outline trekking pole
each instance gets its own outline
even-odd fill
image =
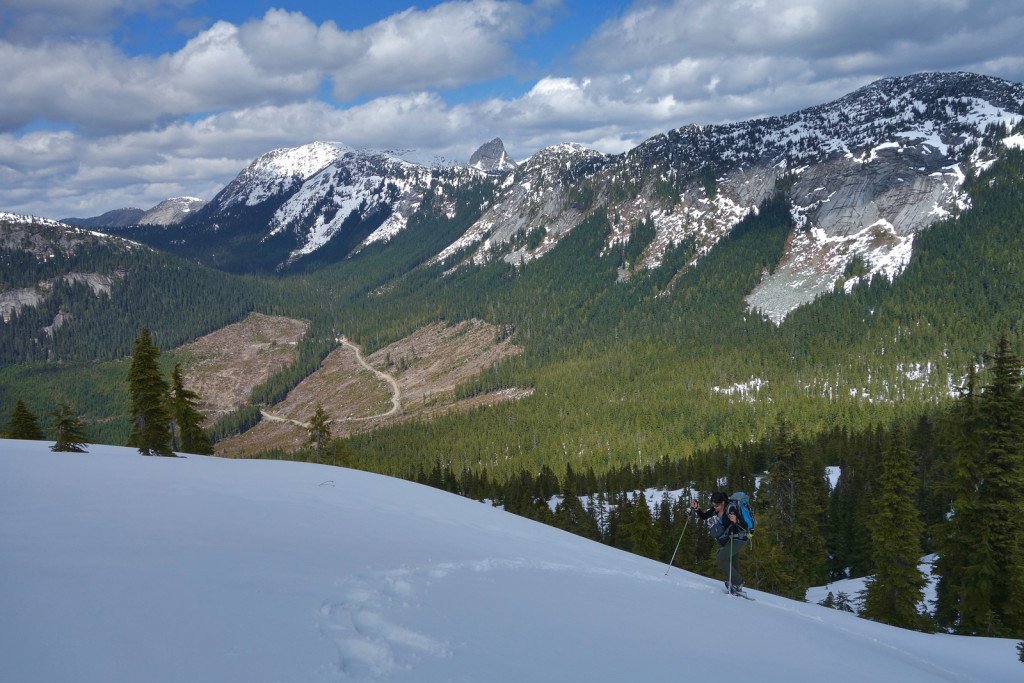
[[[728,588],[730,593],[732,593],[732,581],[731,581],[733,561],[733,544],[734,534],[730,533],[729,537],[730,541],[729,546],[730,550],[729,561],[729,575]]]
[[[688,512],[686,521],[674,551],[667,566],[665,574],[667,576],[680,546],[683,536],[690,520],[691,516]]]

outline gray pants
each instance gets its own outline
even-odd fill
[[[744,583],[739,568],[739,555],[746,544],[747,540],[741,540],[733,539],[720,548],[716,553],[715,559],[717,564],[728,580],[731,574],[731,582],[733,586],[740,586]]]

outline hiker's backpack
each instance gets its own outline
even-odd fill
[[[728,502],[734,505],[740,511],[747,525],[747,533],[751,533],[755,530],[756,522],[755,517],[747,494],[743,492],[736,492],[730,497]]]

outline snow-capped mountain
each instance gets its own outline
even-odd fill
[[[21,253],[42,262],[53,262],[55,256],[69,257],[85,249],[94,251],[102,247],[112,254],[138,248],[149,249],[129,240],[43,218],[0,212],[0,252],[7,254]],[[50,273],[51,278],[14,271],[5,273],[4,283],[7,287],[0,286],[0,321],[9,322],[12,316],[26,307],[38,307],[52,296],[55,285],[61,282],[71,285],[78,284],[87,286],[95,296],[110,295],[113,283],[124,276],[124,272],[116,269],[107,273],[85,272],[74,270]],[[49,335],[69,318],[60,310],[45,329]]]
[[[341,144],[318,141],[297,147],[276,149],[258,157],[220,192],[209,204],[214,213],[223,212],[237,205],[254,206],[295,189],[320,170],[351,149]]]
[[[446,252],[478,243],[477,262],[499,253],[515,264],[542,254],[592,210],[604,209],[617,227],[610,242],[626,239],[632,227],[645,217],[651,217],[658,233],[638,267],[657,267],[666,248],[689,237],[703,254],[779,188],[786,189],[796,226],[781,264],[748,297],[749,306],[778,323],[796,307],[833,288],[850,262],[859,257],[868,269],[862,277],[898,275],[909,261],[914,235],[965,206],[961,186],[966,174],[993,159],[996,145],[1024,118],[1024,86],[973,74],[939,73],[881,80],[837,101],[784,116],[717,126],[687,126],[650,139],[624,155],[606,159],[565,146],[550,148],[523,163],[500,187],[492,208]],[[545,239],[529,249],[504,247],[517,233],[543,229]],[[857,280],[853,277],[842,284],[849,289]]]
[[[516,167],[514,172],[508,174],[498,187],[490,206],[476,223],[462,236],[438,255],[435,260],[442,260],[463,249],[477,245],[472,260],[478,263],[487,261],[491,255],[519,235],[536,230],[543,231],[543,236],[536,246],[515,248],[504,256],[509,263],[523,263],[542,255],[555,246],[560,238],[583,220],[587,207],[581,207],[573,189],[606,163],[606,155],[576,143],[565,143],[543,149]]]
[[[878,81],[838,100],[787,115],[713,126],[690,125],[655,136],[625,154],[610,157],[573,143],[552,146],[515,165],[497,138],[481,146],[466,167],[439,159],[420,159],[413,151],[355,151],[339,143],[317,142],[261,155],[210,202],[181,225],[180,234],[152,236],[152,243],[202,260],[204,255],[231,252],[235,267],[272,263],[276,269],[329,248],[330,259],[345,258],[365,244],[389,240],[405,228],[429,187],[505,172],[481,206],[480,218],[434,257],[433,263],[468,250],[476,264],[499,258],[518,265],[544,255],[593,211],[605,211],[614,227],[608,246],[627,240],[634,226],[649,217],[657,234],[643,254],[622,273],[659,266],[668,247],[690,239],[701,257],[746,216],[781,189],[788,196],[795,225],[782,260],[747,297],[749,307],[776,322],[820,294],[877,275],[895,278],[910,261],[915,234],[965,208],[964,179],[992,159],[1003,141],[1024,118],[1024,85],[967,73],[929,73]],[[847,271],[853,261],[862,264],[852,278]],[[208,262],[228,268],[226,256]]]
[[[386,241],[405,227],[408,219],[419,207],[425,192],[432,184],[437,171],[390,154],[371,150],[346,152],[309,178],[271,216],[268,238],[283,233],[292,233],[298,245],[288,256],[289,262],[314,252],[332,239],[346,224],[372,222],[379,224],[362,242],[366,244],[378,241]]]
[[[62,228],[67,228],[71,229],[71,226],[63,222],[51,219],[39,217],[0,211],[0,224],[19,225],[28,225],[32,224],[42,226]]]
[[[922,74],[876,82],[839,100],[786,116],[712,127],[689,127],[650,140],[627,154],[626,165],[659,169],[648,188],[659,180],[673,182],[682,190],[677,204],[663,202],[652,212],[659,238],[649,257],[656,260],[659,247],[693,234],[707,249],[775,190],[783,176],[792,183],[787,192],[797,227],[781,264],[748,298],[750,306],[776,321],[822,292],[830,291],[853,259],[860,257],[867,266],[866,278],[878,273],[895,278],[909,262],[914,234],[962,208],[961,185],[966,173],[992,156],[985,143],[990,131],[1005,134],[1021,121],[1024,108],[1024,87],[972,74]],[[626,204],[635,218],[638,207]]]

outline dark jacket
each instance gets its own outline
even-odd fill
[[[703,521],[713,517],[715,521],[709,532],[721,547],[730,543],[730,534],[737,540],[746,540],[748,536],[748,527],[745,519],[737,504],[731,501],[727,501],[720,518],[713,507],[705,511],[696,508],[694,511]],[[729,518],[730,513],[735,514],[737,522],[733,523]]]

